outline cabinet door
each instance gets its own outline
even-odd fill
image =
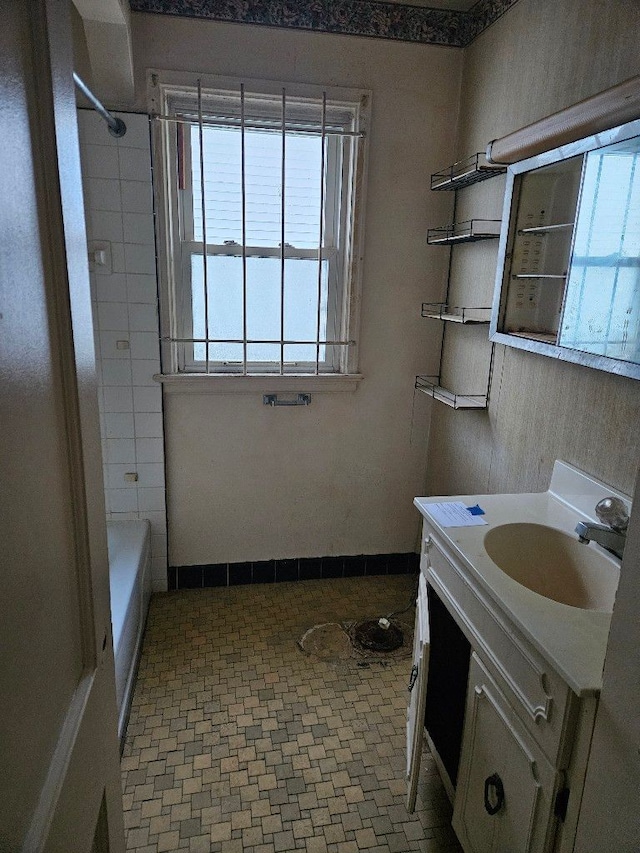
[[[426,583],[424,576],[420,573],[415,623],[412,667],[409,683],[409,702],[407,710],[407,777],[408,781],[407,800],[407,811],[414,813],[423,744],[424,720],[429,647],[429,636]]]
[[[472,657],[459,778],[454,807],[453,825],[466,853],[544,853],[552,848],[554,829],[553,800],[556,787],[556,773],[544,757],[540,749],[527,732],[474,653]]]

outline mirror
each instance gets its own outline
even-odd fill
[[[587,153],[583,172],[581,201],[576,221],[573,250],[558,345],[635,363],[640,363],[640,139],[633,139]]]
[[[640,120],[521,162],[509,167],[491,331],[492,340],[640,379]]]

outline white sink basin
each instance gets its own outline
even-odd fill
[[[533,592],[560,603],[581,609],[612,612],[619,576],[619,571],[613,562],[588,545],[579,542],[577,538],[551,527],[533,523],[509,523],[492,528],[484,537],[484,547],[491,560],[511,578]]]

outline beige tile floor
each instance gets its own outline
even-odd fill
[[[303,849],[312,853],[392,853],[460,851],[450,826],[450,809],[431,757],[425,752],[415,815],[405,810],[405,709],[410,659],[329,662],[305,655],[296,643],[313,624],[378,616],[407,605],[414,583],[412,576],[377,576],[183,591],[153,597],[122,762],[127,850],[145,853],[182,850],[198,853],[276,853]],[[400,617],[412,624],[412,610]]]

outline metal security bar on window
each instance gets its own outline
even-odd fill
[[[563,313],[558,344],[598,355],[639,363],[640,358],[640,157],[635,145],[622,142],[587,154],[582,171],[581,205],[576,224]]]
[[[348,334],[348,276],[357,148],[361,135],[353,105],[330,103],[325,92],[318,101],[289,97],[283,87],[279,97],[248,94],[244,83],[236,93],[206,93],[198,80],[195,98],[175,98],[170,115],[154,116],[173,126],[174,161],[169,169],[177,185],[173,247],[175,274],[173,292],[174,321],[169,339],[179,370],[196,372],[314,374],[343,371],[347,350],[353,343]]]

